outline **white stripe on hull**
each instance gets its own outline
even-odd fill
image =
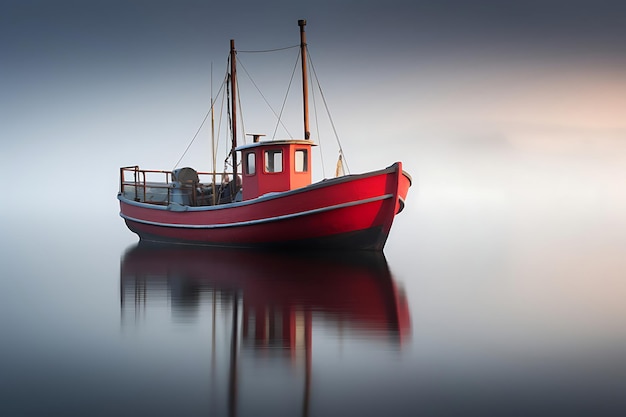
[[[120,213],[121,218],[138,223],[157,226],[178,228],[191,229],[210,229],[225,228],[247,226],[266,223],[290,219],[324,212],[364,204],[366,204],[391,198],[394,198],[393,193],[357,201],[330,206],[301,212],[273,217],[234,223],[208,224],[179,224],[155,222],[147,220],[139,219]]]

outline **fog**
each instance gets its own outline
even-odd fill
[[[368,392],[372,399],[384,394],[399,400],[394,407],[416,406],[414,387],[420,387],[422,405],[441,397],[448,404],[464,405],[495,389],[513,404],[542,404],[546,392],[568,405],[572,398],[591,404],[623,386],[624,340],[626,248],[626,62],[622,53],[626,38],[620,2],[526,2],[514,5],[495,2],[315,2],[315,6],[298,2],[240,3],[212,13],[204,2],[90,2],[89,7],[70,1],[5,2],[0,18],[0,141],[0,158],[5,174],[4,202],[0,207],[1,259],[6,271],[1,280],[3,330],[16,353],[24,346],[38,346],[39,367],[30,369],[46,381],[56,375],[55,363],[62,363],[82,376],[88,368],[117,381],[122,370],[80,355],[110,347],[122,361],[132,350],[118,334],[119,259],[136,240],[118,215],[119,167],[134,164],[146,169],[171,169],[190,145],[179,165],[210,171],[210,131],[207,124],[191,144],[224,78],[229,39],[236,39],[240,60],[276,110],[281,106],[298,53],[294,48],[266,56],[242,51],[292,46],[298,43],[297,19],[307,18],[308,49],[351,173],[367,172],[401,161],[413,179],[405,210],[396,218],[384,252],[394,278],[406,292],[412,316],[412,341],[404,351],[390,353],[349,338],[345,344],[356,348],[353,356],[336,353],[333,336],[324,333],[316,355],[318,375],[344,376],[348,383],[316,404],[334,410],[338,395]],[[316,144],[313,178],[331,177],[339,153],[334,131],[324,116],[323,97],[313,91]],[[277,123],[244,74],[240,72],[245,133],[265,133],[270,139]],[[285,122],[294,138],[302,133],[297,75],[286,105]],[[181,328],[162,324],[169,312],[158,310],[152,329],[173,331],[168,343],[180,352]],[[153,364],[139,356],[127,360],[142,369]],[[226,145],[220,145],[217,170],[222,171]],[[86,334],[83,344],[67,346],[67,340]],[[372,388],[379,378],[387,383],[387,391]],[[385,359],[377,369],[362,365],[380,360]],[[194,373],[190,380],[204,380],[206,375]],[[67,353],[80,350],[77,362]],[[172,358],[158,350],[162,362]],[[288,134],[279,128],[277,138]]]

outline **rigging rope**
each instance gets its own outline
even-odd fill
[[[243,114],[242,102],[240,93],[241,89],[237,88],[237,96],[238,112],[240,123],[239,122],[240,128],[240,132],[243,139],[243,143],[246,144],[245,125]],[[239,165],[241,161],[239,161],[238,165]]]
[[[209,109],[205,115],[199,127],[188,145],[183,153],[179,159],[175,164],[172,170],[174,170],[182,160],[199,134],[206,121],[211,113],[211,111],[214,107],[215,101],[213,100]],[[218,92],[218,96],[226,84],[226,80],[225,79]]]
[[[247,70],[243,63],[239,57],[237,57],[238,64],[244,71],[255,88],[272,112],[277,119],[280,124],[285,130],[290,138],[294,138],[293,137],[287,128],[282,121],[280,115],[276,113],[276,112],[269,102],[256,83]]]
[[[223,117],[223,112],[225,107],[224,102],[226,99],[226,94],[222,94],[222,102],[220,106],[220,111],[218,128],[217,137],[219,138],[221,134],[221,130]],[[216,155],[219,148],[219,145],[220,141],[218,140],[219,141],[216,141],[215,151],[214,149]],[[215,171],[217,170],[216,165],[215,165],[211,168]]]
[[[228,121],[228,126],[230,127],[231,135],[233,134],[232,125],[232,121],[231,106],[228,104],[232,103],[231,101],[231,91],[230,87],[232,83],[228,82],[226,88],[226,110]],[[231,148],[226,157],[224,163],[224,172],[226,169],[229,159],[232,154],[233,150],[231,144]],[[232,75],[228,72],[227,77],[228,81]]]
[[[317,84],[317,88],[318,88],[329,118],[330,123],[334,133],[339,149],[340,154],[343,158],[343,163],[348,173],[350,172],[340,140],[331,115],[323,92],[313,64],[313,61],[307,47],[307,51],[311,68],[313,70],[313,74]]]
[[[280,51],[300,47],[299,43],[298,45],[289,46],[285,47],[272,49],[264,50],[258,50],[236,51],[239,53],[263,53]]]
[[[231,162],[230,159],[233,154],[236,150],[231,146],[230,150],[228,153],[224,161],[224,171],[226,174],[226,169],[229,164],[233,168],[233,172],[236,169]],[[231,130],[231,135],[236,135],[236,132],[231,128],[233,127],[231,109],[227,104],[227,107],[228,124]],[[226,88],[227,103],[232,103],[231,99],[231,95],[232,91],[230,87],[232,83],[227,83]],[[240,126],[243,126],[243,117],[241,114],[241,104],[239,99],[239,113],[241,120]],[[229,81],[231,76],[233,75],[227,72],[227,78]],[[238,88],[237,90],[237,98],[240,99]],[[230,56],[228,61],[230,63]],[[240,162],[236,165],[239,166]]]
[[[318,114],[317,109],[315,97],[316,97],[314,88],[313,90],[312,88],[311,94],[313,105],[315,121],[315,132],[317,133],[317,137],[320,150],[320,155],[322,155],[322,144],[319,126]],[[320,157],[321,164],[322,168],[322,172],[323,178],[326,178],[325,169],[324,158]]]
[[[277,123],[272,138],[275,139],[279,124],[284,128],[288,136],[293,140],[293,137],[285,125],[282,120],[282,116],[297,67],[298,61],[302,58],[299,50],[296,60],[281,108],[280,113],[277,114],[248,72],[246,68],[238,57],[236,58],[239,65],[244,71],[256,89],[277,119]],[[315,70],[311,56],[307,45],[306,52],[309,58],[309,65],[314,78],[325,108],[339,148],[340,158],[349,174],[349,169],[341,143],[325,97]],[[228,70],[226,75],[218,92],[217,97],[222,93],[222,105],[221,107],[218,128],[218,138],[220,134],[224,100],[230,101],[229,76]],[[174,170],[186,155],[194,141],[198,136],[215,105],[217,99],[212,99],[211,105],[204,117],[199,127],[181,156],[174,166]],[[300,48],[300,44],[286,47],[266,50],[258,50],[236,51],[239,53],[262,53],[273,52],[296,48]],[[319,126],[318,115],[315,97],[315,91],[313,88],[312,93],[316,127],[319,144],[321,148],[321,138],[319,134]],[[225,172],[231,155],[234,150],[232,149],[228,153],[224,161]],[[232,125],[232,117],[229,106],[226,110],[229,125]],[[239,105],[242,129],[243,127],[243,113],[241,110],[242,103],[239,96]],[[324,158],[322,156],[321,160],[323,175],[325,176]],[[214,151],[217,152],[220,143],[217,140]]]
[[[298,62],[298,58],[297,57],[296,60],[292,73],[283,102],[281,108],[280,114],[278,117],[278,121],[276,125],[275,129],[273,133],[272,139],[275,139],[276,133],[278,128],[278,124],[281,123],[282,116],[285,106],[289,92],[294,76],[297,66]],[[292,139],[294,138],[293,137],[285,127],[285,129],[290,137]],[[298,53],[298,57],[300,56],[300,53]]]

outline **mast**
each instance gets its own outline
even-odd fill
[[[297,21],[300,28],[300,39],[301,41],[300,46],[301,52],[302,74],[303,103],[304,123],[304,139],[310,139],[309,123],[308,104],[308,90],[307,71],[307,67],[306,36],[304,28],[306,24],[306,20],[302,19]]]
[[[216,172],[217,168],[216,157],[215,138],[214,113],[213,85],[213,63],[211,63],[211,120],[211,139],[212,161],[212,185],[211,183],[212,191],[212,205],[216,205]]]
[[[230,78],[231,88],[231,111],[232,147],[233,180],[236,188],[237,172],[237,154],[235,150],[237,146],[237,132],[236,115],[237,93],[236,70],[236,58],[235,41],[231,39],[230,42],[230,70],[231,74]],[[231,191],[236,192],[235,187]]]

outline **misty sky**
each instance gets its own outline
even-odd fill
[[[355,172],[372,169],[401,158],[410,159],[416,144],[455,141],[502,142],[523,148],[576,149],[617,147],[623,152],[626,135],[626,8],[621,1],[369,1],[137,1],[60,1],[4,0],[0,6],[0,137],[3,145],[2,160],[10,166],[33,164],[50,170],[63,165],[97,169],[102,178],[116,177],[115,167],[137,163],[146,168],[169,168],[181,155],[207,111],[211,93],[210,70],[214,65],[214,85],[225,67],[229,39],[235,39],[239,50],[264,49],[298,44],[297,19],[306,18],[309,47],[343,144]],[[264,124],[247,115],[249,130],[270,135],[275,122]],[[208,159],[202,149],[184,163],[195,166]],[[366,152],[362,145],[378,144],[383,137],[387,146]],[[255,58],[241,55],[247,64]],[[283,91],[274,98],[280,103]]]
[[[127,88],[138,91],[152,81],[176,82],[182,78],[197,77],[196,83],[205,82],[211,61],[220,66],[226,55],[229,38],[237,39],[239,49],[254,49],[296,44],[297,40],[297,18],[308,18],[309,42],[315,57],[322,62],[334,60],[333,67],[325,68],[334,77],[351,79],[362,95],[366,86],[378,93],[386,89],[405,108],[422,97],[435,98],[464,93],[453,88],[465,88],[468,94],[489,95],[506,86],[511,90],[502,95],[509,101],[528,99],[527,89],[547,90],[553,85],[555,94],[575,95],[571,90],[578,83],[582,97],[612,103],[611,90],[623,93],[626,65],[626,7],[620,1],[526,1],[522,2],[478,1],[268,1],[264,2],[152,1],[27,1],[3,1],[0,16],[0,46],[2,53],[2,111],[13,121],[27,114],[34,115],[50,106],[63,106],[82,90],[108,90],[114,97]],[[623,122],[605,119],[604,124],[624,127]],[[393,91],[401,81],[407,83],[403,91]],[[45,101],[45,108],[37,108],[40,101]]]

